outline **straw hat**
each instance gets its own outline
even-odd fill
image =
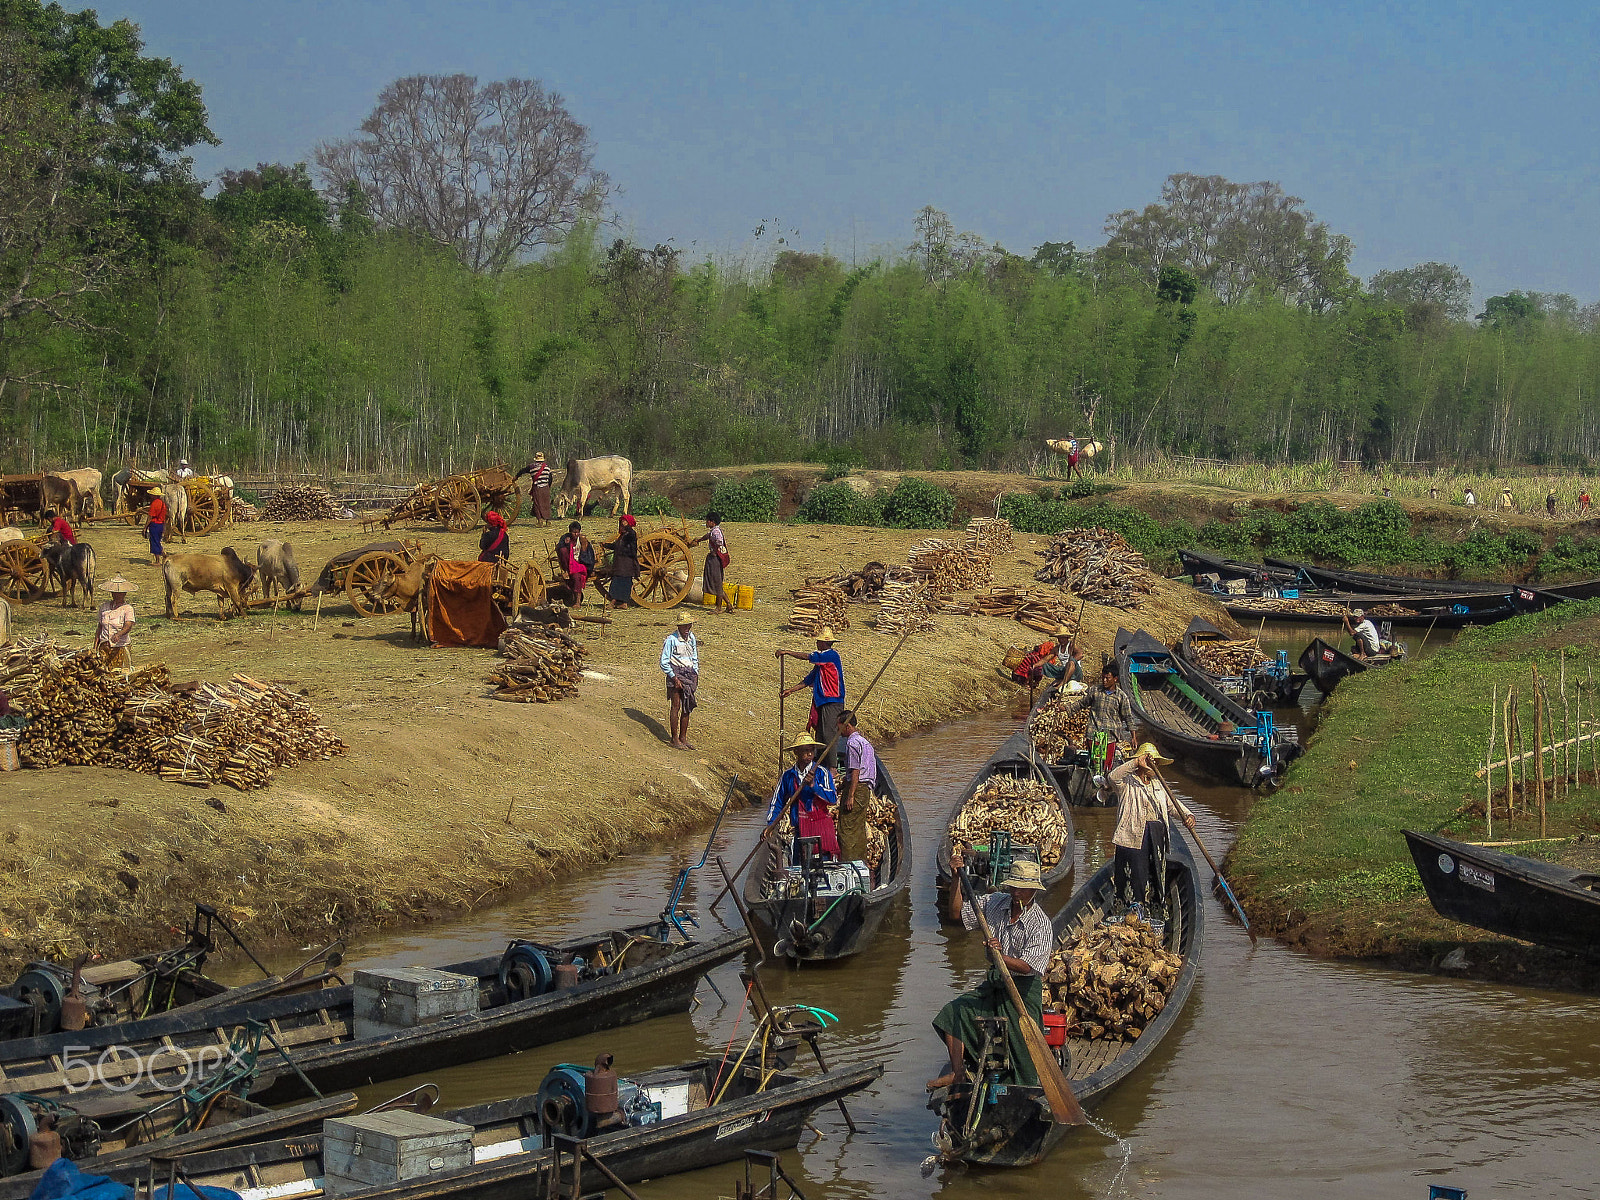
[[[1074,680],[1067,683],[1065,690],[1067,695],[1072,696],[1082,694],[1088,690],[1087,686],[1081,681]]]
[[[127,580],[120,575],[118,575],[100,585],[101,589],[110,594],[130,594],[139,590],[138,585]]]
[[[1153,742],[1147,742],[1140,745],[1136,753],[1135,758],[1148,754],[1157,765],[1169,765],[1174,761],[1169,757],[1162,755]]]
[[[538,462],[542,462],[546,461],[546,457],[544,453],[540,452],[534,455],[534,461]]]
[[[789,748],[792,752],[808,748],[819,749],[824,745],[806,730],[796,737]]]
[[[824,626],[818,630],[814,636],[815,641],[833,643],[837,641],[831,626]]]
[[[1074,636],[1074,631],[1063,624],[1058,626],[1054,631],[1052,636],[1056,638],[1069,638]]]
[[[1039,863],[1029,859],[1013,859],[1007,877],[1001,882],[1001,887],[1037,890],[1044,890]]]
[[[686,626],[691,626],[695,623],[695,619],[693,615],[686,613],[679,617],[676,624],[679,629]]]

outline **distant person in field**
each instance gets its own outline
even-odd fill
[[[1579,509],[1580,515],[1586,514],[1591,506],[1591,497],[1586,489],[1579,495]]]
[[[502,514],[493,509],[487,509],[484,515],[485,529],[480,538],[480,554],[477,561],[484,562],[509,561],[511,554],[507,524]]]
[[[702,583],[704,594],[715,598],[715,607],[718,612],[733,613],[735,609],[734,601],[726,594],[724,571],[730,560],[725,537],[720,527],[722,516],[718,511],[711,511],[706,516],[707,533],[688,543],[691,548],[703,542],[709,542],[707,555],[703,567]]]
[[[1382,496],[1386,499],[1392,499],[1392,492],[1389,486],[1384,486],[1382,489]]]
[[[1439,498],[1439,490],[1437,485],[1430,485],[1429,494],[1430,500],[1437,501]]]
[[[1514,500],[1512,492],[1508,485],[1502,487],[1499,499],[1499,506],[1501,510],[1509,511],[1514,509]]]
[[[551,494],[553,475],[543,452],[534,454],[533,459],[514,476],[513,483],[525,474],[530,475],[530,505],[538,526],[549,527],[551,514]]]
[[[1547,515],[1551,518],[1555,517],[1558,505],[1558,498],[1555,489],[1551,488],[1547,493],[1546,500]]]
[[[1477,501],[1476,493],[1472,487],[1468,486],[1465,490],[1464,495],[1464,504],[1468,507],[1477,507]]]
[[[694,746],[687,741],[691,713],[697,705],[697,691],[699,679],[698,648],[693,631],[694,617],[685,614],[678,620],[675,631],[666,635],[659,663],[665,675],[669,708],[670,743],[675,749],[694,750]]]
[[[582,532],[581,524],[577,521],[572,521],[568,532],[557,542],[556,553],[560,566],[568,574],[573,594],[573,606],[581,606],[583,593],[587,583],[589,573],[595,563],[595,553],[592,545]]]
[[[66,517],[58,514],[56,510],[50,509],[45,512],[46,519],[50,522],[50,532],[56,536],[62,543],[70,545],[76,544],[77,540],[75,533]]]
[[[163,538],[168,512],[162,489],[156,488],[154,492],[149,512],[147,530],[149,545],[154,561],[159,564],[164,557]]]

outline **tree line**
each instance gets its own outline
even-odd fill
[[[418,75],[392,84],[351,139],[308,149],[307,164],[264,164],[224,172],[209,197],[185,152],[213,141],[198,83],[144,49],[137,27],[28,0],[0,0],[0,462],[10,469],[187,458],[233,471],[323,469],[421,474],[526,454],[626,453],[644,468],[808,459],[899,468],[1027,468],[1047,438],[1072,433],[1114,442],[1122,461],[1162,452],[1228,459],[1587,464],[1600,452],[1600,309],[1566,297],[1514,291],[1470,312],[1471,283],[1451,264],[1427,263],[1360,281],[1348,272],[1353,245],[1276,184],[1174,174],[1150,205],[1109,215],[1101,247],[1051,241],[1020,255],[968,232],[932,206],[910,216],[908,245],[864,262],[777,245],[764,223],[746,259],[690,258],[674,245],[639,246],[614,234],[590,136],[559,97],[533,81]]]

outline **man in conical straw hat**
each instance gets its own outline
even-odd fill
[[[816,755],[823,745],[807,730],[795,738],[790,747],[795,762],[782,774],[769,803],[766,823],[773,824],[788,809],[798,838],[817,837],[819,852],[838,860],[840,851],[832,810],[838,800],[833,774],[827,767],[816,762]]]
[[[119,574],[104,583],[103,588],[111,598],[99,606],[95,639],[95,646],[105,657],[109,667],[126,667],[130,665],[130,646],[132,628],[136,620],[134,609],[127,596],[138,590],[138,585],[127,580]]]
[[[1174,809],[1191,831],[1196,827],[1192,813],[1158,776],[1156,767],[1170,764],[1172,760],[1161,755],[1154,743],[1144,742],[1130,760],[1111,771],[1110,781],[1119,803],[1118,817],[1112,840],[1115,854],[1114,879],[1118,900],[1111,915],[1116,918],[1131,910],[1140,920],[1148,920],[1159,933],[1165,924],[1165,868],[1171,840],[1170,821]]]

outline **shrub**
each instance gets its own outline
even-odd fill
[[[846,483],[821,483],[812,488],[795,516],[803,522],[839,525],[880,525],[883,519],[881,508],[876,499],[862,496]]]
[[[676,515],[676,510],[670,498],[650,493],[635,493],[631,498],[630,510],[634,515],[669,516]]]
[[[720,512],[724,520],[731,522],[771,523],[776,521],[781,495],[770,475],[759,474],[741,482],[725,479],[717,481],[708,509]]]
[[[1075,499],[1082,499],[1093,495],[1096,489],[1094,484],[1089,480],[1080,478],[1073,481],[1068,488],[1064,490],[1066,498]]]
[[[911,529],[945,529],[950,527],[956,509],[956,499],[953,493],[926,480],[911,476],[904,476],[883,504],[883,522],[891,527]]]

